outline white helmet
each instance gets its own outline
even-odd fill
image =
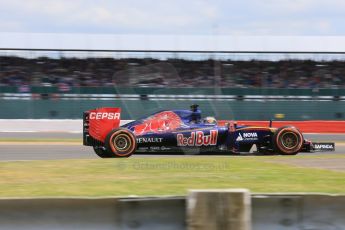
[[[217,120],[213,117],[209,116],[210,117],[206,117],[203,119],[203,123],[206,124],[217,124]]]

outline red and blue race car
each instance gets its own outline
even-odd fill
[[[121,108],[100,108],[84,112],[83,121],[83,144],[87,146],[93,146],[95,153],[102,158],[121,157],[128,157],[135,153],[143,152],[150,153],[159,152],[197,154],[195,153],[222,154],[241,154],[250,153],[253,146],[256,146],[255,154],[268,155],[276,154],[285,155],[294,155],[300,152],[329,151],[334,151],[334,143],[313,143],[305,139],[302,134],[296,127],[290,126],[286,126],[278,128],[272,128],[272,121],[268,127],[262,127],[239,125],[232,121],[220,125],[214,117],[208,117],[202,118],[201,113],[197,105],[192,105],[190,110],[168,110],[160,111],[144,118],[136,120],[120,126],[120,120]]]

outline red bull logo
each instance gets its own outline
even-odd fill
[[[209,135],[205,135],[202,131],[191,132],[191,133],[190,137],[186,137],[182,134],[177,134],[177,145],[180,146],[209,146],[216,145],[217,143],[218,131],[216,130],[211,130]]]

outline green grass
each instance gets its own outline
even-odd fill
[[[114,196],[137,195],[185,195],[188,189],[223,188],[247,188],[254,192],[307,192],[344,193],[344,181],[345,173],[341,172],[319,169],[296,167],[280,163],[268,162],[272,160],[283,159],[285,157],[204,157],[194,157],[167,157],[145,158],[138,157],[125,159],[64,160],[44,161],[26,161],[0,162],[0,197],[31,197],[54,196]],[[343,160],[343,156],[329,155],[324,157],[320,156],[297,156],[293,158],[325,158],[329,159],[336,158]]]

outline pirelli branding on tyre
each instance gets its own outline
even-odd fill
[[[123,128],[119,128],[111,131],[107,136],[105,142],[106,149],[111,152],[114,156],[115,157],[128,157],[134,153],[137,147],[137,144],[136,139],[134,135],[130,130]]]
[[[303,143],[303,137],[299,130],[297,128],[290,126],[285,126],[287,127],[282,127],[277,130],[273,137],[273,141],[275,148],[275,150],[279,153],[283,155],[294,155],[298,153],[302,147]]]

